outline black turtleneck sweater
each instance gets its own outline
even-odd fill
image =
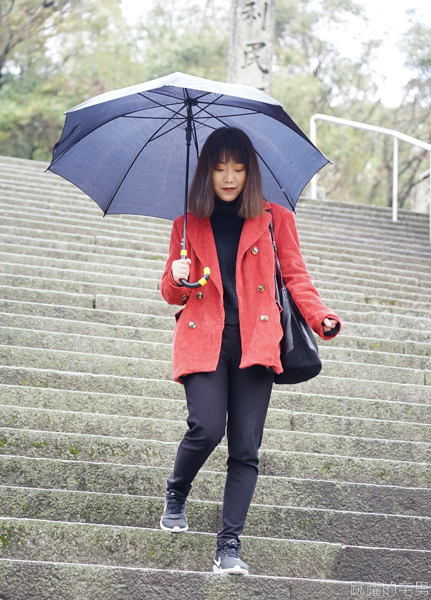
[[[238,303],[236,291],[236,262],[239,242],[244,222],[244,218],[238,216],[239,207],[241,200],[241,196],[231,202],[226,202],[215,196],[215,207],[210,219],[216,246],[224,293],[223,297],[225,314],[225,323],[239,325],[238,307]]]

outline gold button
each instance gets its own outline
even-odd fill
[[[187,294],[184,294],[181,299],[181,301],[183,301],[187,300]]]
[[[257,247],[253,247],[251,251],[251,252],[253,255],[257,255],[259,253],[259,249]]]
[[[267,322],[269,318],[268,315],[264,314],[261,315],[261,320],[266,322],[266,320]]]
[[[258,289],[259,292],[263,292],[265,289],[266,288],[262,285],[260,285],[259,284]]]
[[[203,292],[200,291],[196,293],[196,298],[200,300],[201,299],[203,298]]]
[[[193,329],[196,328],[196,323],[194,321],[190,321],[189,323],[189,327]]]

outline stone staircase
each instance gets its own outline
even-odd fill
[[[44,171],[45,163],[0,157],[0,475],[0,600],[220,599],[234,596],[241,599],[340,600],[360,596],[431,597],[431,247],[428,241],[428,217],[400,211],[400,222],[391,223],[389,210],[334,202],[299,201],[297,220],[304,256],[321,297],[343,318],[343,332],[331,342],[319,344],[324,366],[321,377],[297,386],[275,386],[261,451],[260,477],[244,532],[242,557],[251,567],[250,577],[216,577],[211,574],[215,535],[220,525],[226,454],[224,442],[212,455],[197,478],[188,503],[189,533],[171,536],[158,529],[165,486],[185,424],[186,411],[183,388],[171,381],[171,342],[175,311],[162,300],[158,288],[167,253],[171,224],[154,218],[115,216],[103,219],[97,206],[70,184]]]

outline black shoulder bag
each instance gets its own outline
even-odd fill
[[[315,377],[321,372],[322,363],[319,357],[317,344],[312,331],[300,312],[283,282],[271,220],[269,227],[271,234],[275,259],[275,268],[274,272],[276,300],[282,308],[280,317],[284,335],[281,341],[281,360],[284,372],[275,376],[274,382],[278,384],[293,384],[303,382]]]

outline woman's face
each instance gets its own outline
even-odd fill
[[[245,165],[241,163],[237,163],[231,160],[227,161],[222,161],[216,164],[212,172],[212,186],[215,193],[219,198],[226,202],[230,202],[236,199],[244,189],[247,175]]]

